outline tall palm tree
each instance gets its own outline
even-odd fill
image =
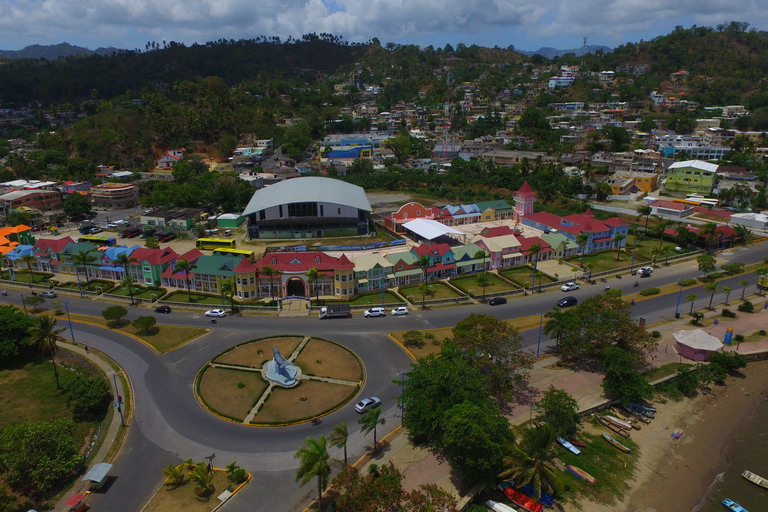
[[[221,291],[223,295],[229,298],[231,305],[232,312],[234,313],[235,309],[234,304],[234,297],[236,293],[236,287],[235,283],[232,279],[228,279],[221,283]]]
[[[665,229],[672,224],[672,221],[660,218],[660,219],[656,225],[653,230],[655,235],[659,237],[659,249],[660,251],[664,240],[663,238]]]
[[[329,438],[330,444],[332,446],[344,449],[344,464],[348,466],[347,457],[347,451],[348,431],[346,423],[342,421],[342,423],[333,427],[332,432]]]
[[[431,264],[431,260],[429,255],[424,255],[420,256],[416,263],[417,266],[422,269],[423,275],[423,281],[426,282],[428,281],[427,276],[427,271]]]
[[[723,286],[721,290],[726,295],[725,304],[727,306],[728,306],[729,298],[729,296],[732,291],[731,287],[727,286]]]
[[[539,281],[539,293],[541,293],[542,283],[544,274],[542,270],[541,272],[540,270],[535,273],[535,277],[538,277]]]
[[[535,286],[535,277],[538,276],[537,266],[538,264],[538,256],[542,249],[540,242],[535,244],[531,245],[528,251],[532,257],[534,262],[534,275],[532,285],[532,292],[534,292]]]
[[[128,287],[129,294],[131,301],[131,305],[133,306],[135,305],[133,295],[133,290],[132,288],[135,283],[134,277],[126,275],[121,282],[121,287]]]
[[[626,235],[620,233],[616,233],[613,238],[613,241],[617,250],[617,261],[620,261],[621,241],[623,241],[626,237]]]
[[[185,276],[185,280],[186,286],[188,293],[188,300],[191,304],[191,294],[189,276],[190,272],[194,271],[198,265],[190,263],[187,259],[182,259],[177,261],[174,268],[176,272],[180,271],[184,272]]]
[[[480,286],[482,286],[483,290],[482,301],[485,301],[486,288],[491,282],[490,278],[484,271],[483,273],[476,277],[476,283]]]
[[[711,295],[709,304],[708,309],[711,309],[714,295],[718,290],[717,287],[717,281],[713,281],[708,283],[705,285],[705,291],[712,294]]]
[[[282,274],[282,271],[276,270],[270,266],[263,266],[259,272],[262,276],[269,278],[270,285],[270,298],[274,297],[273,296],[273,279],[278,276]]]
[[[687,295],[687,300],[691,301],[691,306],[690,310],[689,315],[692,316],[694,304],[697,298],[697,296],[695,293],[691,293]]]
[[[427,295],[432,296],[435,292],[431,289],[429,284],[426,282],[421,282],[417,288],[418,293],[422,295],[422,310],[425,310],[425,298]]]
[[[57,342],[60,338],[59,334],[66,328],[56,328],[57,320],[51,316],[43,315],[35,319],[35,323],[29,328],[30,344],[36,346],[40,352],[49,354],[53,367],[57,390],[61,389],[55,361],[55,355],[57,346]]]
[[[579,246],[581,253],[581,265],[584,269],[584,265],[585,247],[589,240],[589,234],[581,232],[576,237],[576,241]]]
[[[483,273],[487,272],[486,271],[486,262],[487,254],[485,250],[483,250],[476,252],[473,258],[473,259],[477,259],[482,258],[483,260]]]
[[[668,265],[668,260],[669,256],[672,251],[672,250],[671,246],[667,245],[662,247],[659,253],[660,255],[665,256],[665,265]]]
[[[746,287],[750,284],[749,281],[745,280],[741,280],[739,283],[739,285],[743,287],[741,300],[743,301],[745,296]]]
[[[82,267],[85,274],[86,280],[86,288],[89,284],[89,279],[87,271],[87,266],[97,261],[98,256],[89,251],[81,250],[72,256],[73,261],[75,264],[76,269],[76,273],[79,273],[79,267]]]
[[[648,232],[648,226],[649,218],[653,211],[651,207],[647,205],[643,205],[636,210],[638,215],[637,216],[638,219],[644,216],[646,217],[645,226],[644,232]]]
[[[758,295],[761,291],[761,287],[765,288],[768,284],[766,281],[768,272],[768,267],[764,266],[760,266],[755,271],[758,277]]]
[[[326,436],[322,435],[317,439],[310,437],[306,438],[305,443],[293,456],[301,460],[296,472],[295,480],[300,481],[300,486],[303,486],[313,478],[317,478],[318,501],[318,505],[321,503],[323,489],[327,486],[333,467],[340,464],[340,461],[331,457],[327,450],[327,441]]]
[[[317,267],[312,267],[307,273],[307,280],[314,291],[316,295],[316,300],[319,300],[319,291],[316,284],[321,279],[327,275],[318,271]],[[311,294],[310,299],[311,301]]]
[[[536,427],[522,430],[522,438],[518,444],[511,443],[505,446],[502,462],[504,469],[499,476],[507,480],[514,480],[517,486],[532,484],[536,498],[540,496],[542,491],[558,494],[565,488],[551,462],[556,455],[553,448],[558,436],[550,424],[542,424]]]
[[[546,321],[544,324],[542,332],[547,335],[554,335],[557,344],[559,347],[559,342],[562,335],[565,332],[566,328],[564,324],[564,313],[559,307],[553,307],[552,311],[545,314]]]
[[[360,431],[367,435],[373,430],[374,436],[374,448],[377,444],[377,426],[385,424],[385,418],[381,417],[381,406],[378,406],[367,410],[357,422],[362,426]]]
[[[37,259],[31,254],[24,254],[19,258],[22,263],[22,269],[25,264],[29,272],[32,283],[34,283],[34,275],[31,263]]]
[[[711,252],[713,243],[716,244],[718,236],[717,228],[717,224],[713,222],[706,222],[703,227],[699,234],[700,237],[704,238],[705,242],[705,249]]]

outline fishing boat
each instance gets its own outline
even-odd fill
[[[596,482],[595,478],[585,471],[577,467],[568,464],[567,468],[570,472],[580,479],[584,480],[590,484],[594,484]]]
[[[575,446],[582,448],[586,447],[586,443],[585,443],[574,438],[569,438],[568,441]]]
[[[624,452],[629,453],[630,449],[622,444],[618,442],[618,441],[604,433],[602,433],[603,438],[611,444],[620,450]]]
[[[582,452],[571,443],[565,439],[561,437],[557,438],[558,443],[576,455],[578,455]]]
[[[638,420],[644,423],[649,424],[651,420],[647,417],[641,413],[635,410],[625,407],[621,408],[628,414]]]
[[[742,474],[742,476],[751,482],[755,484],[764,488],[768,489],[768,481],[760,476],[750,471],[745,470]]]
[[[548,508],[553,505],[554,499],[550,496],[542,492],[538,500],[541,504]],[[535,499],[535,491],[532,485],[527,485],[520,488],[520,490],[530,497]]]
[[[533,499],[520,492],[515,490],[510,487],[503,491],[506,496],[516,505],[529,512],[542,512],[544,508],[542,504],[537,502]]]
[[[517,512],[515,509],[507,505],[491,500],[486,500],[485,505],[495,512]]]
[[[642,405],[634,403],[630,403],[628,406],[629,408],[638,412],[649,418],[654,419],[657,411],[655,408]]]
[[[633,426],[629,424],[629,423],[614,416],[608,415],[602,417],[616,426],[621,428],[625,430],[631,430]]]
[[[737,512],[748,512],[747,510],[736,502],[732,500],[727,498],[721,502],[730,510]]]
[[[621,414],[621,412],[618,407],[612,406],[610,411],[614,412],[616,418],[628,424],[632,428],[640,430],[641,426],[637,422],[636,420],[632,419]]]
[[[613,424],[609,421],[603,417],[598,415],[597,417],[599,422],[605,426],[613,432],[626,438],[630,438],[630,433],[627,431]]]

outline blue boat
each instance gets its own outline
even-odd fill
[[[579,455],[581,451],[577,448],[571,443],[565,439],[561,437],[557,438],[558,443],[573,453],[577,455]]]
[[[728,498],[722,501],[722,502],[728,509],[733,511],[736,512],[748,512],[746,509],[734,501]]]
[[[542,492],[538,499],[539,503],[549,508],[553,505],[554,499],[550,496]],[[535,493],[534,488],[530,485],[525,485],[520,490],[530,497],[535,499]]]

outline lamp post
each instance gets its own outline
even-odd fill
[[[401,427],[404,423],[404,380],[405,374],[401,372],[397,372],[399,373],[397,374],[401,376]]]
[[[684,283],[684,279],[680,279],[679,281],[680,285],[680,289],[676,307],[675,315],[675,319],[678,319],[680,316],[679,311],[679,307],[681,300]]]
[[[25,302],[25,298],[24,293],[19,294],[21,298],[21,302],[23,306],[26,317],[30,315],[28,314]]]
[[[385,306],[385,298],[386,288],[386,284],[384,280],[382,280],[382,294],[381,292],[382,298],[382,308],[386,307]]]
[[[68,309],[68,302],[64,302],[68,320],[68,326],[70,330],[73,344],[76,345],[76,343],[75,339],[71,322],[70,315]]]
[[[540,317],[540,322],[538,334],[537,350],[536,357],[538,358],[540,354],[540,346],[542,330],[543,320],[543,314],[545,313],[539,313]]]

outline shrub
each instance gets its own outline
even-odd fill
[[[679,372],[676,381],[676,386],[678,391],[685,395],[689,395],[698,389],[700,382],[700,376],[698,371],[692,370],[694,371],[685,371]]]
[[[693,325],[698,325],[700,321],[704,318],[705,314],[699,311],[695,311],[692,315],[693,319],[689,322]]]
[[[741,304],[739,305],[737,309],[742,312],[753,313],[754,311],[754,306],[752,302],[747,300],[746,300]]]
[[[730,310],[726,308],[725,307],[722,311],[722,316],[729,318],[735,318],[736,316],[736,314]]]
[[[240,390],[241,389],[245,387],[245,384],[242,382],[238,382],[237,386]]]
[[[661,335],[660,331],[656,330],[655,330],[650,334],[655,338],[660,338],[661,336]]]
[[[739,343],[744,341],[744,339],[745,339],[743,334],[736,334],[734,337],[735,341],[739,342]]]
[[[765,329],[761,329],[759,332],[760,335],[765,336],[767,334]]]
[[[716,352],[710,355],[710,366],[716,365],[722,367],[729,373],[735,373],[737,369],[745,368],[747,364],[746,356],[736,352]]]
[[[640,295],[645,296],[647,296],[656,295],[660,293],[660,289],[658,288],[649,288],[641,291],[640,290]]]
[[[698,280],[694,278],[688,278],[690,279],[685,279],[683,282],[683,286],[692,286],[697,284],[698,282]]]
[[[74,378],[63,385],[66,396],[67,405],[76,421],[98,421],[103,419],[112,400],[111,388],[105,380],[100,378],[78,375]]]
[[[424,337],[422,331],[411,330],[406,332],[403,336],[404,345],[407,347],[421,348],[425,346]]]
[[[238,484],[246,481],[248,476],[246,471],[242,468],[238,468],[231,472],[229,476],[230,480]]]

